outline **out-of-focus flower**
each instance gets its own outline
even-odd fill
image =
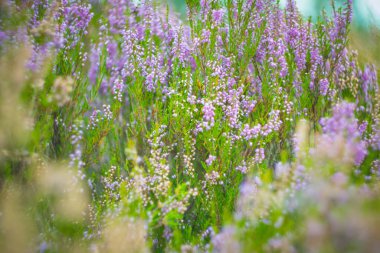
[[[207,158],[206,163],[208,166],[212,166],[210,165],[215,161],[216,157],[217,156],[209,155],[208,160]]]
[[[320,121],[323,129],[323,134],[318,138],[317,145],[315,152],[315,156],[323,156],[336,161],[355,164],[356,165],[360,165],[367,154],[367,147],[366,143],[362,138],[362,133],[360,132],[358,122],[354,115],[355,105],[347,102],[342,102],[342,103],[335,105],[333,109],[333,115],[329,118],[324,118]]]
[[[321,80],[320,79],[319,86],[319,90],[321,95],[326,96],[328,91],[329,85],[329,81],[325,78]]]
[[[226,227],[220,232],[222,233],[216,234],[212,239],[213,247],[213,252],[218,253],[240,252],[240,246],[239,241],[234,237],[238,236],[236,234],[236,228],[232,226],[228,226],[230,227]]]
[[[73,92],[74,85],[74,81],[71,77],[67,76],[68,77],[58,77],[54,82],[51,92],[50,100],[56,103],[57,103],[58,106],[62,106],[66,104],[70,101],[70,97],[72,90]]]

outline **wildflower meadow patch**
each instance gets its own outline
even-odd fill
[[[333,2],[331,13],[323,13],[315,22],[301,15],[294,0],[288,0],[284,8],[276,0],[187,0],[187,16],[182,18],[166,2],[151,0],[116,0],[102,1],[60,0],[10,1],[0,2],[0,252],[377,252],[380,247],[380,90],[377,78],[378,66],[361,60],[349,40],[352,17],[352,0],[339,6]]]

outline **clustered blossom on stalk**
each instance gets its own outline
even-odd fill
[[[215,114],[214,110],[215,110],[214,106],[211,103],[207,102],[206,102],[203,107],[202,109],[203,115],[203,121],[204,119],[203,126],[207,129],[209,129],[214,126],[215,119],[214,121]]]
[[[31,7],[33,15],[30,21],[28,28],[31,36],[18,37],[23,39],[18,42],[31,44],[33,49],[32,51],[32,55],[27,64],[28,68],[35,72],[40,71],[47,58],[57,54],[62,50],[67,51],[79,45],[82,49],[84,45],[82,41],[83,36],[88,33],[88,27],[93,15],[91,11],[91,5],[86,5],[76,1],[70,3],[66,0],[56,1],[51,2],[46,0],[37,0],[39,1],[34,1]],[[41,40],[44,36],[50,38],[47,40]],[[41,13],[41,9],[46,11]]]
[[[57,45],[62,48],[68,47],[71,48],[76,46],[79,42],[82,34],[87,35],[87,28],[93,16],[91,9],[91,5],[86,5],[79,3],[74,2],[70,4],[68,0],[62,0],[60,6],[57,5],[58,11],[54,16],[55,19],[58,20],[59,25],[56,29],[56,35],[58,38]]]

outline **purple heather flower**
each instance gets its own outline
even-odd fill
[[[241,247],[236,238],[235,240],[236,228],[231,226],[228,226],[223,228],[223,230],[212,238],[212,243],[214,247],[214,252],[241,252]]]
[[[364,134],[367,128],[368,124],[368,123],[369,122],[365,121],[358,126],[358,130],[361,135],[365,135]]]
[[[90,67],[88,72],[88,76],[91,83],[95,85],[96,81],[99,69],[100,54],[99,49],[102,47],[98,46],[99,47],[94,46],[91,48],[90,61]]]
[[[214,161],[215,161],[216,157],[217,156],[209,155],[208,159],[205,161],[208,166],[211,166]]]
[[[209,41],[211,33],[210,30],[206,29],[203,29],[202,31],[201,40],[202,38],[201,43],[205,43],[205,44],[209,43],[210,39]]]
[[[93,16],[93,13],[91,13],[91,5],[87,5],[87,6],[76,3],[68,3],[68,1],[62,1],[62,6],[56,14],[55,19],[62,19],[62,23],[56,28],[55,41],[57,46],[61,48],[66,46],[70,48],[74,47],[78,44],[81,34],[87,34],[87,28]]]
[[[110,7],[109,12],[108,19],[110,26],[110,31],[113,33],[121,33],[126,23],[126,18],[124,15],[129,2],[126,0],[110,0],[109,3]]]
[[[203,20],[201,21],[205,22],[206,21],[206,17],[208,13],[209,9],[209,0],[200,0],[200,4],[202,13],[203,15]]]
[[[190,56],[189,61],[192,71],[195,71],[197,67],[196,61],[195,60],[193,56]]]
[[[265,152],[264,148],[256,148],[255,153],[254,161],[257,163],[262,163],[265,158]]]
[[[333,146],[334,143],[340,143],[339,138],[344,138],[344,149],[347,154],[347,159],[353,158],[355,165],[360,165],[363,161],[367,153],[367,146],[366,142],[362,138],[362,131],[354,114],[355,110],[355,104],[344,102],[336,105],[333,109],[333,113],[332,117],[328,118],[324,118],[320,121],[323,130],[323,134],[320,139],[320,143],[328,148],[329,145]]]
[[[248,124],[246,124],[243,129],[241,133],[241,135],[244,139],[248,141],[254,138],[257,138],[259,135],[261,131],[261,127],[262,128],[260,124],[257,125],[252,128],[250,128]]]
[[[248,170],[248,169],[245,163],[242,164],[244,165],[237,166],[236,169],[237,170],[244,174],[246,174]]]
[[[203,115],[203,120],[206,122],[213,124],[214,122],[214,118],[215,114],[214,110],[215,110],[214,106],[209,102],[206,102],[203,107],[202,109]]]
[[[340,40],[344,40],[344,36],[346,35],[348,26],[352,20],[352,0],[348,0],[346,4],[346,7],[343,13],[338,12],[334,12],[334,14],[333,21],[334,25],[330,31],[330,38],[332,42],[334,42]]]
[[[369,145],[375,150],[380,150],[380,123],[378,118],[372,127],[372,133],[369,140]]]
[[[222,22],[225,11],[223,9],[219,9],[217,10],[213,10],[212,12],[212,16],[213,20],[216,25],[220,25]]]
[[[113,87],[112,92],[114,96],[114,99],[119,100],[117,101],[122,102],[123,93],[124,89],[125,86],[120,78],[118,78],[115,83]]]
[[[280,111],[278,110],[274,110],[269,113],[270,118],[266,125],[264,125],[261,129],[261,133],[263,136],[267,136],[270,134],[279,130],[282,124],[282,122],[280,118]]]
[[[377,72],[375,67],[373,66],[366,66],[361,76],[362,88],[365,98],[366,102],[369,103],[371,102],[369,96],[369,92],[377,88]]]
[[[329,86],[329,82],[328,79],[324,78],[325,79],[320,80],[319,85],[319,91],[321,95],[326,96],[328,91]]]
[[[118,57],[117,58],[118,50],[118,46],[116,42],[110,38],[106,41],[106,47],[108,55],[107,54],[106,65],[107,69],[111,71],[112,67],[117,65],[117,61]]]

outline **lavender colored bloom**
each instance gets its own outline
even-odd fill
[[[111,70],[113,66],[117,66],[118,54],[118,46],[116,42],[110,38],[106,41],[106,47],[108,55],[107,59],[106,60],[106,66],[108,70]]]
[[[325,79],[320,80],[319,85],[319,91],[321,95],[326,96],[328,91],[329,86],[329,82],[328,79],[324,78]]]
[[[237,166],[236,169],[237,170],[244,174],[246,174],[248,170],[248,169],[245,163],[242,164],[244,165]]]
[[[100,53],[100,46],[96,47],[94,45],[91,50],[90,59],[90,67],[88,72],[88,76],[91,83],[94,84],[96,83],[98,73],[99,69]]]
[[[76,3],[70,3],[70,4],[66,1],[62,1],[62,7],[59,12],[56,13],[56,20],[62,19],[62,23],[56,27],[56,32],[55,37],[56,45],[60,48],[67,46],[67,47],[72,48],[77,45],[82,34],[87,34],[87,28],[93,16],[93,13],[91,13],[91,5],[87,5],[87,6]]]
[[[334,12],[333,22],[334,24],[329,33],[331,41],[334,42],[340,40],[345,40],[346,33],[348,32],[348,26],[352,20],[352,0],[348,0],[346,4],[346,7],[343,13],[338,12]]]
[[[118,78],[115,83],[112,90],[114,97],[114,99],[119,100],[117,101],[122,102],[123,94],[123,93],[125,86],[123,83],[123,81],[119,78]]]
[[[254,161],[259,164],[263,162],[265,158],[265,152],[264,148],[258,148],[255,150],[255,154]]]
[[[197,67],[196,61],[195,61],[194,57],[190,56],[189,60],[192,71],[195,71]]]
[[[190,56],[191,52],[191,51],[190,47],[186,41],[182,40],[181,41],[179,45],[179,48],[178,53],[179,51],[178,57],[179,61],[183,63],[187,61]]]
[[[242,102],[242,106],[246,117],[247,116],[254,110],[254,109],[257,103],[257,101],[256,100],[250,101],[249,101],[245,99]]]
[[[360,141],[360,142],[356,144],[358,145],[352,146],[353,152],[355,156],[354,159],[355,165],[359,166],[364,160],[368,153],[367,148],[367,146],[365,142],[364,141]]]
[[[322,118],[320,122],[323,128],[323,132],[331,134],[338,134],[341,132],[346,130],[347,128],[350,129],[350,133],[347,134],[354,134],[357,128],[356,126],[357,122],[354,115],[355,110],[355,106],[353,103],[343,102],[344,103],[337,104],[333,109],[333,114],[331,118]],[[351,125],[354,123],[354,124],[353,128]]]
[[[202,109],[203,115],[203,119],[204,121],[209,123],[213,125],[215,120],[214,119],[215,114],[214,110],[215,110],[214,106],[211,103],[207,102],[206,102],[203,107]]]
[[[214,247],[214,252],[224,253],[231,252],[241,252],[240,245],[235,237],[236,232],[236,228],[231,226],[227,226],[229,227],[224,227],[223,230],[212,238],[212,243]]]
[[[220,25],[222,22],[224,14],[225,11],[222,9],[218,9],[220,10],[213,10],[212,12],[212,16],[213,20],[216,25]]]
[[[286,40],[289,45],[293,48],[296,48],[298,40],[299,35],[300,33],[298,21],[297,8],[294,0],[288,0],[286,6],[286,15],[288,27],[286,36]]]
[[[365,97],[365,101],[368,103],[372,102],[370,100],[369,92],[376,89],[377,87],[377,72],[375,66],[366,66],[361,76],[362,88]]]
[[[205,43],[205,44],[209,43],[210,35],[211,34],[210,30],[206,29],[203,29],[202,32],[201,39],[202,37],[201,43]]]
[[[247,141],[258,137],[261,131],[261,126],[260,124],[255,126],[252,128],[249,127],[248,124],[246,124],[243,129],[241,133],[241,136]]]
[[[33,47],[31,56],[26,64],[26,67],[30,70],[34,72],[40,71],[43,66],[45,60],[49,57],[49,53],[53,46],[51,43],[45,43],[47,44],[39,45],[34,45]]]
[[[126,11],[126,7],[128,6],[128,1],[126,0],[111,0],[109,1],[110,7],[109,12],[108,19],[110,26],[110,30],[111,32],[116,34],[118,33],[122,33],[122,31],[126,24],[126,18],[124,15]]]
[[[380,150],[380,123],[378,119],[377,118],[377,122],[374,123],[371,136],[370,135],[369,144],[375,150]]]
[[[320,139],[320,144],[319,144],[322,149],[328,149],[328,146],[333,147],[336,145],[343,145],[343,149],[345,153],[343,159],[353,159],[354,165],[360,165],[363,161],[367,154],[367,146],[366,142],[362,138],[362,133],[360,129],[356,118],[354,114],[355,109],[355,105],[351,103],[344,102],[334,106],[333,111],[333,115],[329,118],[325,118],[321,119],[321,123],[323,130],[323,134]],[[332,155],[336,150],[330,154]]]
[[[358,130],[360,134],[360,135],[364,135],[368,125],[368,123],[369,122],[365,121],[363,123],[358,126]]]
[[[207,19],[207,15],[209,14],[210,9],[209,0],[200,0],[201,11],[202,15],[202,22],[205,23]]]
[[[211,166],[214,161],[215,161],[216,157],[217,156],[209,155],[208,159],[205,161],[208,166]]]
[[[156,81],[155,74],[156,73],[153,72],[149,73],[146,77],[146,87],[148,91],[152,91],[154,90],[156,86]]]
[[[266,125],[264,125],[261,129],[261,133],[263,136],[267,136],[270,134],[279,130],[282,124],[282,122],[280,118],[280,111],[278,110],[274,110],[269,113],[270,118]]]

